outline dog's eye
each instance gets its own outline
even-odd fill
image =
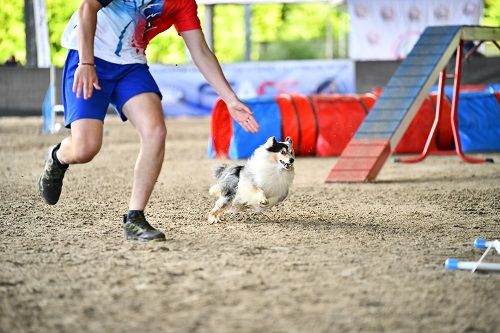
[[[285,149],[283,149],[282,151],[281,149],[281,154],[286,155],[287,153]]]

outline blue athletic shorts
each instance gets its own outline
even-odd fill
[[[122,111],[124,104],[131,98],[139,94],[149,92],[157,93],[162,98],[160,91],[146,64],[127,64],[123,65],[108,62],[96,57],[94,59],[99,83],[101,90],[93,89],[92,97],[86,100],[84,100],[82,91],[80,98],[76,98],[76,94],[72,90],[75,70],[78,66],[79,58],[78,51],[74,50],[69,50],[63,70],[63,76],[62,99],[64,107],[64,121],[67,128],[71,128],[71,123],[79,119],[96,119],[104,121],[110,103],[124,122],[128,120]]]

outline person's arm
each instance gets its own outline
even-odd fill
[[[202,32],[199,28],[182,32],[179,34],[182,36],[194,62],[202,74],[211,85],[228,107],[228,110],[232,117],[246,130],[254,133],[258,131],[259,126],[254,117],[251,110],[243,103],[239,99],[227,81],[224,75],[219,62],[213,53],[209,48]]]
[[[73,90],[76,94],[77,98],[79,98],[83,91],[83,98],[87,99],[92,96],[93,88],[100,90],[100,88],[94,64],[94,42],[97,20],[97,13],[102,7],[98,0],[82,0],[78,12],[78,27],[77,25],[78,40],[79,64],[74,76]]]

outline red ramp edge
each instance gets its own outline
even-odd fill
[[[363,182],[373,180],[377,175],[390,155],[391,151],[389,139],[352,139],[348,144],[330,171],[325,181],[326,183],[339,182]]]

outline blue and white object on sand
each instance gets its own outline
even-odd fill
[[[471,261],[460,261],[455,258],[448,258],[445,262],[445,268],[451,270],[477,270],[492,271],[496,271],[500,272],[500,263],[479,263]]]
[[[498,247],[500,244],[500,243],[498,240],[492,241],[487,241],[483,239],[479,239],[479,238],[474,240],[474,248],[479,249],[486,249],[489,247],[495,247],[495,245],[497,246],[496,248],[498,253],[500,254],[500,250]]]
[[[481,262],[493,247],[499,255],[500,253],[500,240],[487,241],[483,239],[476,239],[474,242],[474,247],[478,249],[485,249],[485,251],[481,257],[477,262],[467,261],[461,261],[455,258],[449,258],[446,260],[444,265],[446,269],[453,270],[470,270],[472,273],[478,270],[494,272],[500,272],[500,263],[487,263]]]

